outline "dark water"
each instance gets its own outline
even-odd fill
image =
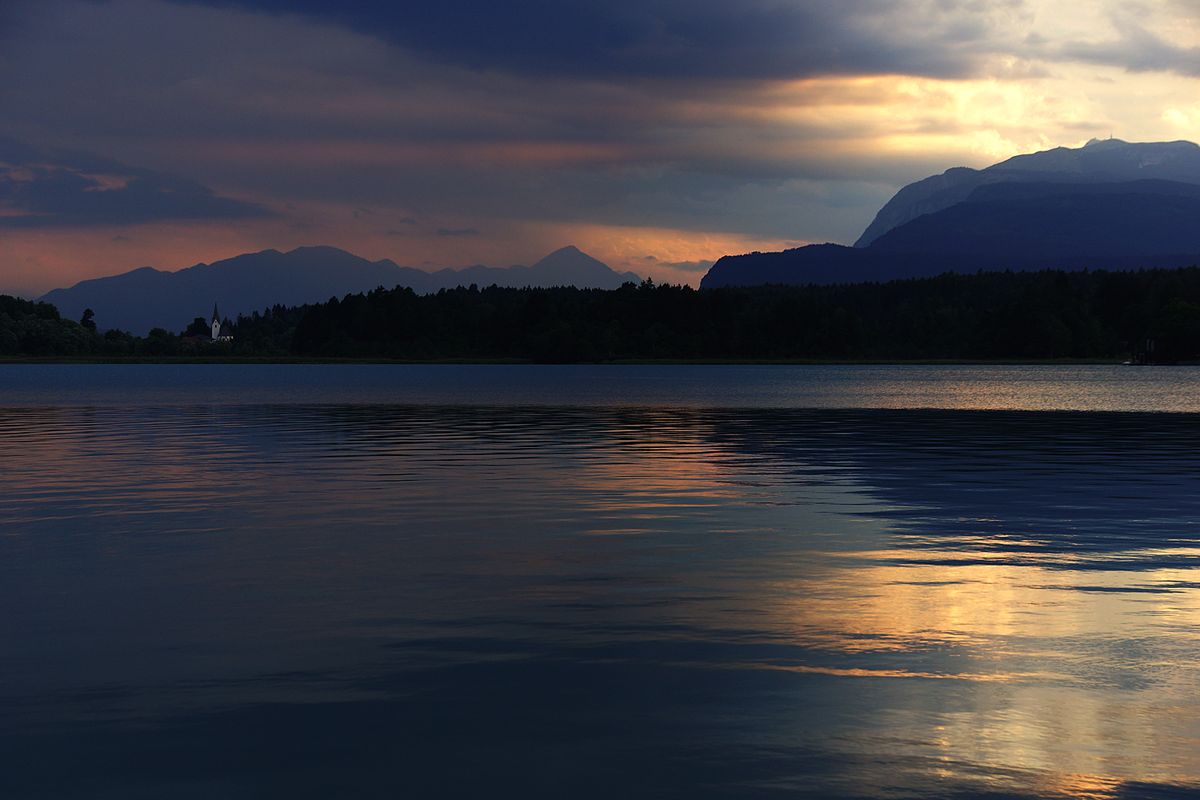
[[[1200,370],[1088,368],[869,368],[85,367],[0,367],[0,798],[529,797],[1171,797],[1200,795],[1200,415]]]

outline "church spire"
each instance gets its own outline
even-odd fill
[[[214,308],[212,317],[213,321],[219,321],[220,319],[217,305],[218,304],[214,303]]]

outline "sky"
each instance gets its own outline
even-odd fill
[[[1200,140],[1200,0],[443,0],[436,3],[303,0],[0,0],[0,292],[34,296],[53,288],[146,265],[170,270],[255,250],[325,244],[419,268],[528,263],[571,243],[621,270],[692,285],[720,255],[830,241],[851,244],[901,185],[957,165],[982,167],[1013,155],[1115,135],[1129,141]]]

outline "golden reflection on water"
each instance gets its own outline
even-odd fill
[[[1000,551],[895,545],[846,553],[806,550],[765,568],[755,583],[756,604],[733,604],[713,625],[730,626],[732,617],[821,660],[807,663],[781,659],[709,664],[724,669],[755,669],[868,681],[935,681],[969,685],[954,708],[939,708],[937,692],[923,693],[929,704],[917,719],[910,713],[883,712],[878,721],[891,750],[935,748],[945,776],[979,780],[999,791],[1033,791],[1044,797],[1107,798],[1120,796],[1131,782],[1191,785],[1200,775],[1200,665],[1192,659],[1200,633],[1200,568],[1125,568],[1121,566],[1200,557],[1200,547],[1138,548],[1104,554],[1112,569],[1095,569],[1093,554],[1047,550],[1044,542],[1009,536]],[[754,484],[731,484],[731,466],[747,458],[718,446],[702,427],[623,449],[620,462],[590,464],[584,472],[558,478],[567,486],[604,485],[619,499],[593,498],[591,507],[599,512],[661,522],[669,510],[686,513],[756,492]],[[793,509],[790,518],[807,531],[820,530],[819,506],[850,505],[872,487],[854,486],[831,473],[807,506]],[[910,659],[911,666],[862,665],[889,655]],[[978,407],[980,399],[967,387],[956,395],[964,407]],[[591,532],[652,534],[662,528],[649,527]],[[1169,719],[1173,734],[1163,735],[1163,721]]]
[[[1191,659],[1200,630],[1200,570],[1083,571],[989,563],[923,565],[890,561],[953,555],[898,549],[855,554],[876,564],[846,566],[774,591],[775,602],[765,609],[778,633],[791,631],[797,641],[814,650],[844,654],[847,666],[773,665],[769,667],[861,679],[941,679],[974,683],[965,708],[928,710],[938,721],[933,742],[953,772],[954,764],[1038,774],[1038,793],[1075,797],[1111,797],[1130,781],[1184,784],[1200,776],[1200,716],[1195,693],[1200,683],[1200,665]],[[849,667],[866,654],[885,652],[935,657],[918,661],[936,663],[939,648],[967,656],[938,670]],[[903,743],[911,718],[881,720]],[[1122,653],[1122,642],[1133,643],[1134,652]],[[1167,719],[1175,735],[1163,735]]]
[[[955,474],[904,473],[887,453],[842,443],[846,430],[824,431],[794,442],[792,428],[710,414],[640,411],[563,422],[547,416],[444,415],[425,410],[370,414],[318,408],[296,418],[284,412],[121,415],[45,410],[0,415],[6,496],[0,502],[11,526],[38,526],[39,536],[59,532],[51,523],[80,520],[124,534],[135,529],[166,550],[177,531],[213,533],[220,545],[193,581],[214,597],[268,595],[261,630],[306,642],[310,625],[345,632],[366,621],[380,624],[361,640],[374,644],[389,630],[415,636],[394,618],[418,618],[422,637],[495,634],[494,616],[528,639],[556,630],[556,641],[617,651],[590,656],[597,664],[639,660],[614,645],[687,642],[717,645],[704,655],[658,662],[680,668],[778,673],[798,680],[774,702],[794,721],[795,733],[868,757],[904,759],[938,778],[988,789],[1080,798],[1117,798],[1135,781],[1187,786],[1200,780],[1200,568],[1177,565],[1200,560],[1200,547],[1187,542],[1097,551],[1015,534],[981,543],[978,525],[1002,523],[1008,508],[982,505],[955,536],[916,535],[911,517],[900,522],[908,491],[939,514],[922,481],[955,482]],[[847,730],[823,730],[806,716],[812,679],[850,685]],[[519,650],[472,655],[473,663],[531,658]],[[115,537],[99,548],[110,561],[133,556],[135,545],[114,546]],[[888,776],[862,775],[863,794],[886,793]],[[1034,525],[1053,526],[1062,512],[1045,511]],[[373,533],[355,540],[355,524]],[[978,402],[964,387],[963,404]]]

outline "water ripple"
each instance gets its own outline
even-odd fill
[[[0,745],[19,768],[3,770],[0,789],[8,797],[197,796],[328,796],[352,774],[357,795],[468,794],[490,785],[520,786],[527,796],[948,796],[1079,797],[1184,796],[1200,785],[1200,415],[1135,413],[710,407],[329,402],[317,387],[314,402],[12,404],[0,410],[0,584],[6,654],[0,661]]]

